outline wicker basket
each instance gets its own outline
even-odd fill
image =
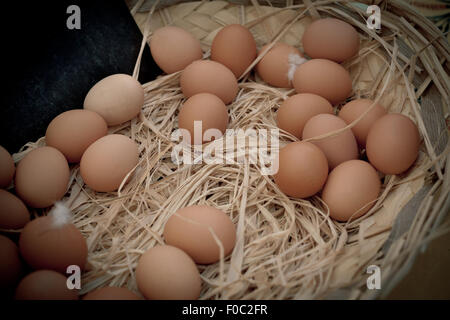
[[[83,293],[105,285],[126,286],[137,292],[134,271],[140,255],[149,248],[163,242],[162,229],[169,216],[180,207],[192,204],[210,204],[225,211],[237,225],[237,244],[231,256],[213,265],[199,266],[203,281],[201,299],[314,299],[318,298],[367,299],[385,295],[407,272],[419,250],[424,248],[428,241],[448,231],[450,226],[442,223],[450,208],[449,149],[447,121],[450,102],[450,84],[448,76],[450,53],[448,42],[432,23],[401,1],[370,1],[381,7],[382,32],[367,29],[365,4],[352,5],[350,1],[305,1],[298,3],[291,1],[273,1],[267,6],[254,1],[208,1],[179,3],[175,1],[129,1],[130,9],[144,35],[142,49],[154,30],[168,24],[179,26],[189,31],[201,40],[206,57],[215,34],[226,24],[239,23],[246,25],[254,35],[258,48],[273,41],[282,41],[301,48],[301,37],[306,26],[316,17],[333,16],[351,23],[361,33],[362,43],[359,55],[343,65],[350,70],[353,81],[352,98],[364,97],[376,99],[391,112],[400,112],[409,116],[417,123],[423,140],[419,159],[406,174],[384,177],[382,193],[373,209],[366,215],[349,223],[338,223],[328,217],[326,208],[317,196],[308,200],[290,199],[280,192],[269,176],[263,176],[257,167],[247,163],[232,165],[176,165],[171,160],[172,142],[169,135],[176,128],[177,110],[184,100],[179,85],[179,73],[161,77],[144,85],[146,95],[144,107],[139,118],[118,127],[110,128],[110,132],[128,135],[139,144],[141,159],[130,182],[114,193],[95,193],[83,184],[78,167],[72,168],[71,187],[64,201],[74,212],[76,225],[87,238],[89,250],[89,267],[83,278]],[[274,115],[281,102],[292,94],[293,90],[271,88],[251,73],[240,81],[238,99],[228,106],[230,114],[230,128],[276,128]],[[381,290],[369,290],[366,284],[368,265],[377,265],[381,271]],[[46,143],[44,137],[13,156],[17,162],[32,149]],[[295,140],[291,135],[281,135],[282,144]],[[139,73],[139,56],[134,75]]]

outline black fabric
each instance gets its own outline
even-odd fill
[[[3,77],[0,111],[0,144],[12,153],[17,152],[21,146],[30,141],[34,141],[45,134],[46,127],[55,116],[69,109],[82,108],[84,98],[89,89],[99,80],[111,74],[118,73],[132,74],[143,37],[123,0],[93,1],[60,0],[56,1],[11,1],[7,4],[3,3],[0,12],[1,17]],[[138,81],[145,83],[155,78],[161,71],[153,61],[148,46],[145,47]],[[66,12],[69,5],[76,5],[80,6],[81,30],[68,30],[66,22],[71,15]]]

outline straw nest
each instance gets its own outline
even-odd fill
[[[261,5],[254,1],[244,4],[215,1],[191,2],[168,6],[175,1],[163,1],[155,7],[153,1],[129,1],[131,11],[144,34],[143,47],[154,29],[169,24],[179,26],[191,32],[200,39],[207,58],[212,40],[223,25],[240,22],[250,28],[259,48],[266,43],[281,41],[301,48],[301,37],[306,26],[316,17],[333,16],[351,23],[360,32],[362,43],[358,56],[345,63],[353,78],[353,91],[350,99],[364,97],[378,101],[391,112],[400,112],[407,115],[417,123],[423,140],[419,158],[409,171],[401,175],[383,177],[382,193],[371,211],[357,220],[347,223],[339,223],[329,218],[327,209],[318,196],[305,200],[289,198],[277,188],[270,176],[261,174],[261,166],[250,163],[245,156],[240,164],[175,164],[172,160],[172,151],[176,143],[169,138],[177,126],[177,112],[184,99],[179,86],[179,73],[160,77],[143,85],[146,94],[144,106],[138,118],[119,126],[110,128],[110,133],[120,133],[128,136],[139,144],[140,162],[130,174],[131,180],[115,192],[97,194],[84,185],[77,165],[71,168],[70,188],[63,200],[74,213],[74,222],[86,238],[89,248],[88,269],[83,276],[82,294],[105,285],[128,287],[137,292],[134,272],[140,255],[152,246],[164,243],[162,235],[165,222],[179,208],[194,204],[207,204],[221,209],[229,215],[237,227],[237,243],[231,255],[212,265],[198,266],[203,280],[202,299],[293,299],[316,298],[372,298],[379,295],[380,290],[369,290],[366,285],[368,265],[378,265],[381,269],[381,292],[385,294],[406,273],[418,251],[430,240],[448,231],[450,224],[442,222],[449,210],[449,150],[447,125],[450,90],[448,71],[450,56],[448,43],[437,28],[401,1],[376,1],[381,8],[382,29],[378,32],[367,29],[365,21],[367,15],[363,6],[354,6],[348,1],[305,1],[297,5],[291,1]],[[293,94],[293,90],[276,89],[266,85],[251,72],[239,81],[240,90],[236,100],[228,106],[230,117],[229,129],[276,129],[275,113],[282,101]],[[28,143],[14,158],[16,162],[32,149],[46,144],[44,137],[34,143]],[[296,139],[286,133],[281,133],[281,146]],[[134,75],[139,72],[139,56]]]

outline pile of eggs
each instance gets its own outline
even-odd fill
[[[279,128],[294,140],[279,150],[279,171],[273,177],[280,191],[289,197],[302,198],[320,195],[333,219],[344,222],[358,218],[368,212],[378,199],[381,187],[380,174],[399,174],[408,170],[418,157],[421,136],[412,120],[401,114],[388,114],[383,106],[368,99],[355,99],[345,104],[335,116],[333,107],[345,102],[353,90],[349,72],[340,64],[359,53],[359,35],[352,26],[338,19],[327,18],[317,20],[306,29],[302,39],[304,51],[308,59],[296,48],[284,43],[270,43],[258,50],[251,32],[241,25],[228,25],[218,32],[212,43],[210,60],[204,60],[199,40],[183,29],[169,26],[156,30],[150,40],[150,50],[155,61],[166,74],[180,72],[180,87],[186,100],[178,112],[178,127],[190,131],[192,144],[202,144],[209,141],[203,134],[207,129],[215,129],[223,135],[229,122],[227,105],[235,100],[239,90],[238,80],[249,72],[256,59],[255,72],[265,83],[278,88],[293,88],[296,93],[285,100],[277,110],[276,121]],[[122,124],[136,117],[144,104],[144,91],[140,83],[128,75],[116,73],[96,83],[86,95],[83,108],[62,113],[49,124],[46,133],[46,146],[29,151],[16,167],[10,154],[0,146],[0,188],[7,188],[14,185],[15,193],[0,189],[0,229],[22,229],[18,245],[5,236],[0,236],[0,287],[14,290],[16,299],[78,299],[78,293],[66,287],[66,269],[70,264],[85,268],[88,252],[85,238],[71,221],[71,213],[58,201],[66,194],[70,178],[69,165],[79,165],[80,174],[86,186],[97,192],[114,192],[129,180],[140,159],[139,146],[127,136],[108,133],[108,127]],[[158,245],[143,253],[136,267],[135,276],[140,293],[147,299],[198,299],[203,284],[196,264],[212,264],[228,256],[233,250],[236,240],[236,229],[230,217],[220,209],[204,205],[196,205],[179,209],[171,215],[164,227],[164,245]],[[141,299],[127,288],[104,287],[89,293],[82,299]],[[30,220],[29,208],[47,208],[53,206],[48,215]],[[202,121],[202,134],[199,140],[194,134],[194,121]],[[359,160],[365,149],[368,161]],[[23,278],[26,267],[34,270]]]
[[[412,120],[401,114],[388,114],[383,106],[368,99],[354,99],[341,107],[338,115],[334,115],[334,107],[345,102],[352,92],[352,81],[349,72],[340,64],[358,54],[360,41],[358,33],[349,23],[333,18],[318,19],[307,27],[302,39],[303,48],[308,59],[295,47],[281,42],[268,44],[262,47],[258,54],[255,41],[249,30],[240,25],[228,25],[219,31],[211,44],[211,60],[199,60],[201,50],[199,41],[186,31],[172,26],[156,30],[150,43],[154,60],[167,73],[181,71],[180,80],[181,90],[187,99],[181,108],[178,117],[179,128],[187,129],[192,137],[194,133],[194,121],[202,121],[202,134],[213,127],[224,133],[228,123],[226,105],[234,100],[238,92],[237,80],[245,75],[255,60],[260,58],[255,67],[256,74],[269,85],[280,88],[293,88],[296,93],[285,100],[277,110],[276,121],[279,129],[299,140],[282,147],[279,154],[279,170],[274,176],[275,182],[281,191],[291,197],[308,198],[321,192],[322,200],[327,204],[332,218],[339,221],[347,221],[360,217],[374,205],[380,193],[381,183],[379,174],[400,174],[409,169],[418,156],[420,143],[419,131]],[[194,145],[209,142],[202,135],[203,139],[191,140]],[[364,150],[369,161],[359,160]]]

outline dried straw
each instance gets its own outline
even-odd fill
[[[367,290],[367,265],[375,264],[381,267],[383,295],[406,273],[419,249],[432,239],[450,230],[449,224],[440,224],[449,210],[449,153],[448,135],[445,119],[448,115],[450,88],[446,67],[441,63],[450,61],[448,43],[435,27],[400,1],[382,2],[382,33],[369,30],[363,20],[368,17],[364,10],[346,1],[308,1],[297,5],[290,0],[285,8],[261,5],[253,1],[247,6],[220,1],[192,2],[158,8],[152,1],[139,1],[131,10],[144,35],[143,47],[155,29],[167,24],[177,25],[188,30],[200,39],[207,57],[213,37],[222,26],[231,23],[243,23],[253,32],[259,48],[269,42],[282,41],[301,48],[301,36],[306,26],[316,17],[333,16],[347,21],[359,29],[362,40],[360,55],[345,63],[353,79],[352,98],[366,97],[382,104],[391,112],[400,112],[412,118],[418,125],[423,141],[419,159],[406,174],[384,177],[382,193],[368,214],[347,223],[341,223],[331,220],[326,206],[317,195],[307,200],[289,198],[280,191],[270,177],[261,174],[262,168],[243,157],[242,163],[177,165],[170,159],[176,143],[169,138],[177,126],[177,112],[184,100],[179,85],[179,73],[163,76],[144,84],[145,102],[139,118],[110,129],[110,133],[120,133],[130,137],[139,144],[140,162],[130,174],[130,182],[122,184],[118,192],[96,193],[84,185],[77,165],[71,168],[71,180],[67,195],[62,201],[72,210],[74,222],[87,239],[89,250],[89,270],[84,273],[82,294],[106,285],[127,287],[137,292],[134,271],[141,253],[159,243],[164,243],[162,235],[165,222],[179,208],[194,204],[208,204],[221,209],[229,215],[237,227],[237,243],[231,255],[214,264],[199,267],[204,284],[201,299],[294,299],[317,298],[374,298],[380,291]],[[228,106],[230,117],[229,129],[276,129],[275,113],[282,101],[293,94],[293,90],[272,88],[250,73],[251,66],[240,79],[238,98]],[[29,143],[13,157],[17,163],[28,151],[45,144],[45,137],[34,143]],[[297,139],[291,135],[281,131],[281,145]],[[223,138],[207,145],[215,148],[223,144]],[[140,67],[140,53],[134,74],[136,78]]]

